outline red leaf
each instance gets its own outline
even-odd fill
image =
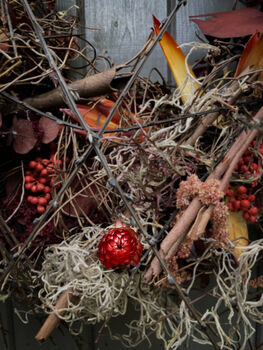
[[[57,137],[59,130],[59,125],[54,121],[50,119],[43,117],[41,117],[39,121],[39,126],[42,130],[44,133],[42,140],[42,143],[47,144],[51,142]]]
[[[246,36],[252,34],[257,30],[261,32],[263,31],[263,12],[253,8],[245,8],[226,12],[213,13],[193,16],[190,16],[191,20],[196,23],[204,34],[219,38],[226,38],[239,37]],[[200,20],[201,17],[209,17],[204,20]]]
[[[35,136],[33,129],[32,124],[29,120],[23,119],[19,119],[15,116],[13,119],[13,131],[15,132],[14,137],[13,147],[15,151],[16,152],[20,154],[25,154],[29,152],[29,151],[33,149],[37,141],[37,139]]]

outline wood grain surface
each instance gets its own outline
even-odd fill
[[[86,30],[87,38],[97,48],[98,54],[102,54],[108,56],[116,64],[121,64],[127,61],[135,55],[143,46],[151,32],[151,28],[153,27],[152,18],[153,13],[161,20],[167,17],[167,8],[166,1],[154,0],[148,1],[120,0],[122,1],[112,0],[99,0],[95,1],[91,0],[85,0],[85,12],[86,26],[99,28],[98,30]],[[158,46],[152,55],[145,66],[142,74],[147,75],[152,67],[156,66],[163,74],[167,75],[167,66],[160,48]]]

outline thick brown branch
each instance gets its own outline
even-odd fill
[[[107,71],[90,76],[83,78],[85,79],[78,80],[68,85],[68,87],[73,93],[77,98],[86,98],[104,95],[109,93],[118,91],[124,87],[130,77],[130,73],[121,74],[117,72],[121,67],[120,65],[119,67],[115,67]],[[47,110],[58,107],[61,107],[65,105],[61,88],[60,87],[53,90],[43,94],[25,99],[24,102],[35,108],[42,110]]]

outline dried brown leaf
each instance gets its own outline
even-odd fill
[[[39,126],[42,130],[44,133],[42,140],[42,143],[47,144],[53,141],[57,136],[59,131],[59,127],[57,123],[54,121],[50,119],[43,117],[41,117],[39,121]]]
[[[14,136],[13,147],[15,151],[16,152],[20,154],[25,154],[32,150],[36,144],[37,140],[35,136],[32,124],[29,120],[28,120],[15,117],[13,119],[13,126]]]

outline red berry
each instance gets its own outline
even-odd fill
[[[28,183],[34,181],[34,178],[33,177],[28,175],[29,176],[25,176],[25,183]]]
[[[54,166],[52,165],[53,166],[48,166],[46,169],[49,175],[50,174],[54,173]]]
[[[244,212],[243,215],[243,216],[245,220],[249,220],[250,216],[248,212]]]
[[[47,176],[48,176],[48,170],[44,168],[43,171],[42,169],[40,175],[44,177]]]
[[[251,185],[252,188],[256,187],[258,185],[258,181],[253,181]]]
[[[242,194],[240,195],[245,194],[247,193],[247,188],[244,186],[242,185],[238,187],[237,190],[238,194]]]
[[[248,199],[250,202],[254,202],[255,200],[255,195],[251,194],[249,196],[248,194]]]
[[[30,183],[25,183],[25,188],[26,190],[30,190],[32,188],[33,184],[34,183],[28,182]]]
[[[256,217],[252,215],[250,215],[249,218],[249,220],[251,223],[255,223],[256,221]]]
[[[250,155],[243,158],[245,164],[249,164],[249,163],[251,160],[251,156]]]
[[[249,209],[248,213],[249,211],[249,214],[254,216],[258,214],[258,208],[254,206],[253,206]]]
[[[44,191],[46,193],[50,193],[51,192],[51,188],[49,186],[45,186]]]
[[[47,166],[49,164],[50,160],[48,159],[43,159],[42,162],[43,165]]]
[[[240,200],[235,200],[233,203],[233,205],[235,209],[239,209],[240,207]]]
[[[38,200],[38,204],[42,206],[43,206],[47,204],[47,202],[46,198],[43,197],[39,197]]]
[[[38,197],[33,197],[32,195],[31,203],[35,205],[38,204]]]
[[[242,201],[241,199],[240,206],[243,208],[249,208],[250,204],[251,204],[249,200],[245,199],[243,199]]]
[[[39,179],[39,183],[44,184],[47,182],[47,179],[43,177]]]
[[[263,155],[263,149],[262,146],[259,150],[259,153]]]
[[[122,227],[118,228],[113,228],[109,229],[107,233],[103,237],[99,244],[98,249],[98,255],[100,260],[106,268],[113,268],[125,266],[127,267],[130,265],[135,266],[139,263],[143,247],[139,240],[139,235],[135,231],[130,228],[126,227]]]
[[[36,161],[30,161],[29,163],[29,167],[32,169],[34,169],[36,167],[37,163]]]
[[[34,196],[28,196],[27,199],[27,201],[31,203],[31,201],[33,197]]]
[[[37,186],[35,185],[34,184],[31,188],[31,190],[33,193],[37,192]]]
[[[241,194],[237,196],[239,197],[237,198],[242,199],[248,199],[248,195],[246,194]]]
[[[258,165],[256,163],[252,163],[250,166],[250,170],[253,171],[257,172],[258,170]]]
[[[41,214],[45,212],[45,207],[41,205],[38,205],[37,207],[37,211],[40,215]]]
[[[44,198],[48,201],[49,201],[51,197],[50,193],[46,193]]]
[[[246,150],[244,154],[243,159],[247,156],[250,156],[251,155],[251,151],[250,150]]]
[[[41,172],[44,168],[44,166],[40,163],[38,163],[35,168],[37,170],[35,171]]]
[[[243,165],[245,164],[241,165],[241,166],[240,168],[241,172],[245,173],[249,170],[248,169],[247,165]]]
[[[234,211],[234,206],[232,202],[229,202],[228,204],[228,208],[230,211]]]
[[[234,191],[232,189],[228,189],[226,193],[226,196],[230,197],[234,197]]]
[[[37,191],[40,192],[44,190],[45,186],[41,183],[40,182],[37,186]]]

